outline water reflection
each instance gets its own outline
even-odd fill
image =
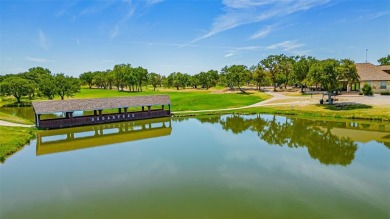
[[[37,133],[36,154],[41,155],[80,149],[126,142],[165,136],[169,136],[172,133],[171,118],[160,118],[158,119],[153,119],[138,121],[105,124],[92,126],[78,127],[73,128],[50,130]]]
[[[374,123],[340,122],[336,122],[293,118],[273,116],[248,116],[231,115],[227,116],[207,118],[197,118],[201,123],[219,123],[225,131],[230,131],[235,134],[239,134],[249,130],[256,132],[261,140],[266,142],[271,145],[286,146],[292,148],[306,147],[309,154],[313,159],[316,159],[323,164],[330,165],[349,165],[353,160],[358,147],[356,142],[368,142],[374,140],[385,145],[389,149],[390,142],[389,125]]]

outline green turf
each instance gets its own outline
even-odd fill
[[[231,108],[245,106],[249,105],[265,100],[268,96],[263,93],[255,92],[244,94],[239,93],[241,92],[233,93],[214,93],[210,91],[197,91],[182,90],[176,91],[160,89],[160,91],[153,91],[133,92],[112,90],[94,89],[82,88],[80,93],[77,93],[73,98],[92,98],[113,97],[124,96],[147,95],[151,95],[166,94],[170,96],[172,103],[172,111],[197,110],[205,110],[214,109]]]
[[[35,137],[35,134],[37,130],[34,128],[11,127],[8,127],[0,126],[0,162],[4,162],[6,158],[19,150],[25,145],[32,139]]]

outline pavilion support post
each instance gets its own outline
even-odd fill
[[[103,120],[102,119],[102,110],[98,110],[99,112],[99,121]]]
[[[144,106],[142,106],[142,112],[144,112]]]
[[[97,116],[97,110],[94,110],[94,116]]]
[[[41,115],[40,114],[36,114],[35,119],[36,123],[36,127],[39,128],[40,126],[40,117]]]
[[[162,105],[162,110],[164,110],[164,105]]]
[[[128,111],[127,113],[128,108],[126,106],[124,109],[124,113],[127,118],[127,115]]]
[[[171,115],[171,106],[172,105],[168,104],[168,109],[169,107],[168,111],[168,115]]]
[[[148,108],[148,113],[152,112],[151,111],[151,106],[147,106]]]
[[[118,108],[118,113],[121,114],[122,112],[122,108]]]

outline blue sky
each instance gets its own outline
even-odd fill
[[[48,68],[54,73],[63,73],[76,76],[86,71],[113,69],[114,64],[129,63],[134,67],[142,66],[150,71],[166,75],[176,71],[193,74],[212,69],[220,70],[223,66],[235,64],[255,65],[262,59],[271,54],[308,55],[321,59],[330,58],[350,58],[357,62],[364,62],[366,50],[368,48],[368,61],[377,64],[377,59],[390,54],[390,0],[384,0],[209,0],[87,0],[0,0],[0,74],[17,73],[25,71],[32,67],[40,66]]]

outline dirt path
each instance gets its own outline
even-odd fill
[[[34,125],[29,125],[14,123],[1,120],[0,121],[0,126],[4,126],[19,127],[34,127]]]

